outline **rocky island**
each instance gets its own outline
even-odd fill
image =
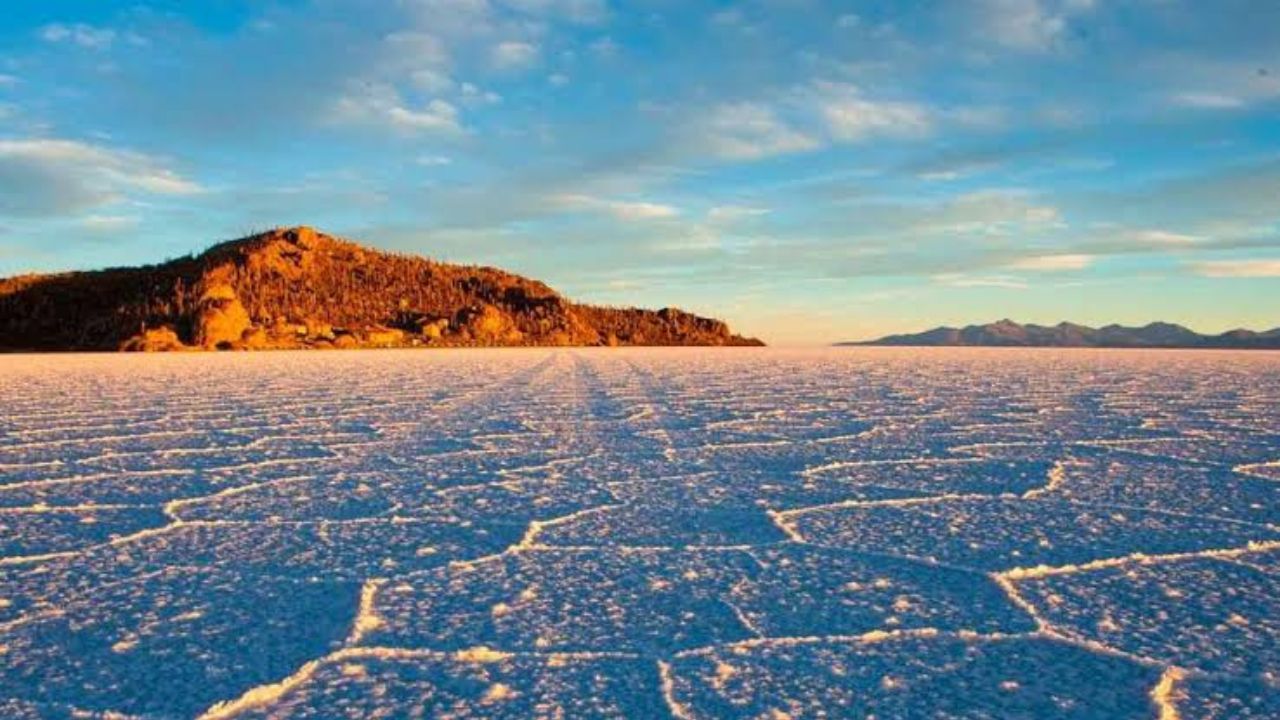
[[[304,227],[278,229],[214,246],[203,253],[151,266],[0,278],[0,351],[133,351],[526,346],[700,345],[705,346],[762,345],[761,341],[733,334],[725,323],[672,308],[648,310],[573,303],[543,283],[494,268],[446,264],[415,256],[378,251]]]

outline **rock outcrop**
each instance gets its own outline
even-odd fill
[[[161,327],[146,330],[128,339],[122,344],[121,349],[125,351],[138,352],[166,352],[182,350],[187,348],[172,328],[168,327]]]
[[[276,230],[218,245],[201,254],[147,267],[0,279],[0,350],[101,350],[250,349],[566,345],[759,345],[759,341],[734,335],[723,322],[669,308],[657,311],[574,304],[541,282],[492,268],[444,264],[418,257],[376,251],[303,227]]]
[[[200,299],[200,306],[195,319],[194,343],[205,349],[227,349],[243,343],[246,334],[253,326],[248,313],[241,302],[234,288],[226,284],[214,284],[205,290]]]

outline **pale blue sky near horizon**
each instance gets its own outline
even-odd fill
[[[656,307],[672,305],[727,319],[735,329],[780,344],[821,343],[1003,318],[1042,323],[1179,322],[1204,332],[1280,326],[1280,2],[1172,0],[762,0],[734,3],[675,0],[129,0],[9,0],[0,19],[0,275],[156,262],[271,226],[306,224],[374,246],[451,261],[495,265],[536,277],[581,301]]]

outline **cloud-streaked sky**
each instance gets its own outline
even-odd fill
[[[0,274],[153,262],[270,226],[308,224],[381,247],[449,260],[497,265],[543,279],[577,299],[615,304],[674,305],[726,318],[737,329],[780,343],[822,342],[1005,317],[1038,322],[1180,321],[1202,331],[1280,326],[1280,3],[1255,0],[759,0],[734,4],[676,0],[129,0],[7,0],[0,18]]]

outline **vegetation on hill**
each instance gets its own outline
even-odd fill
[[[759,341],[734,335],[723,322],[668,308],[659,311],[581,305],[569,301],[543,283],[492,268],[444,264],[412,256],[375,251],[302,227],[273,231],[218,245],[202,254],[152,266],[0,279],[0,350],[139,350],[447,346],[599,345],[759,345]]]

